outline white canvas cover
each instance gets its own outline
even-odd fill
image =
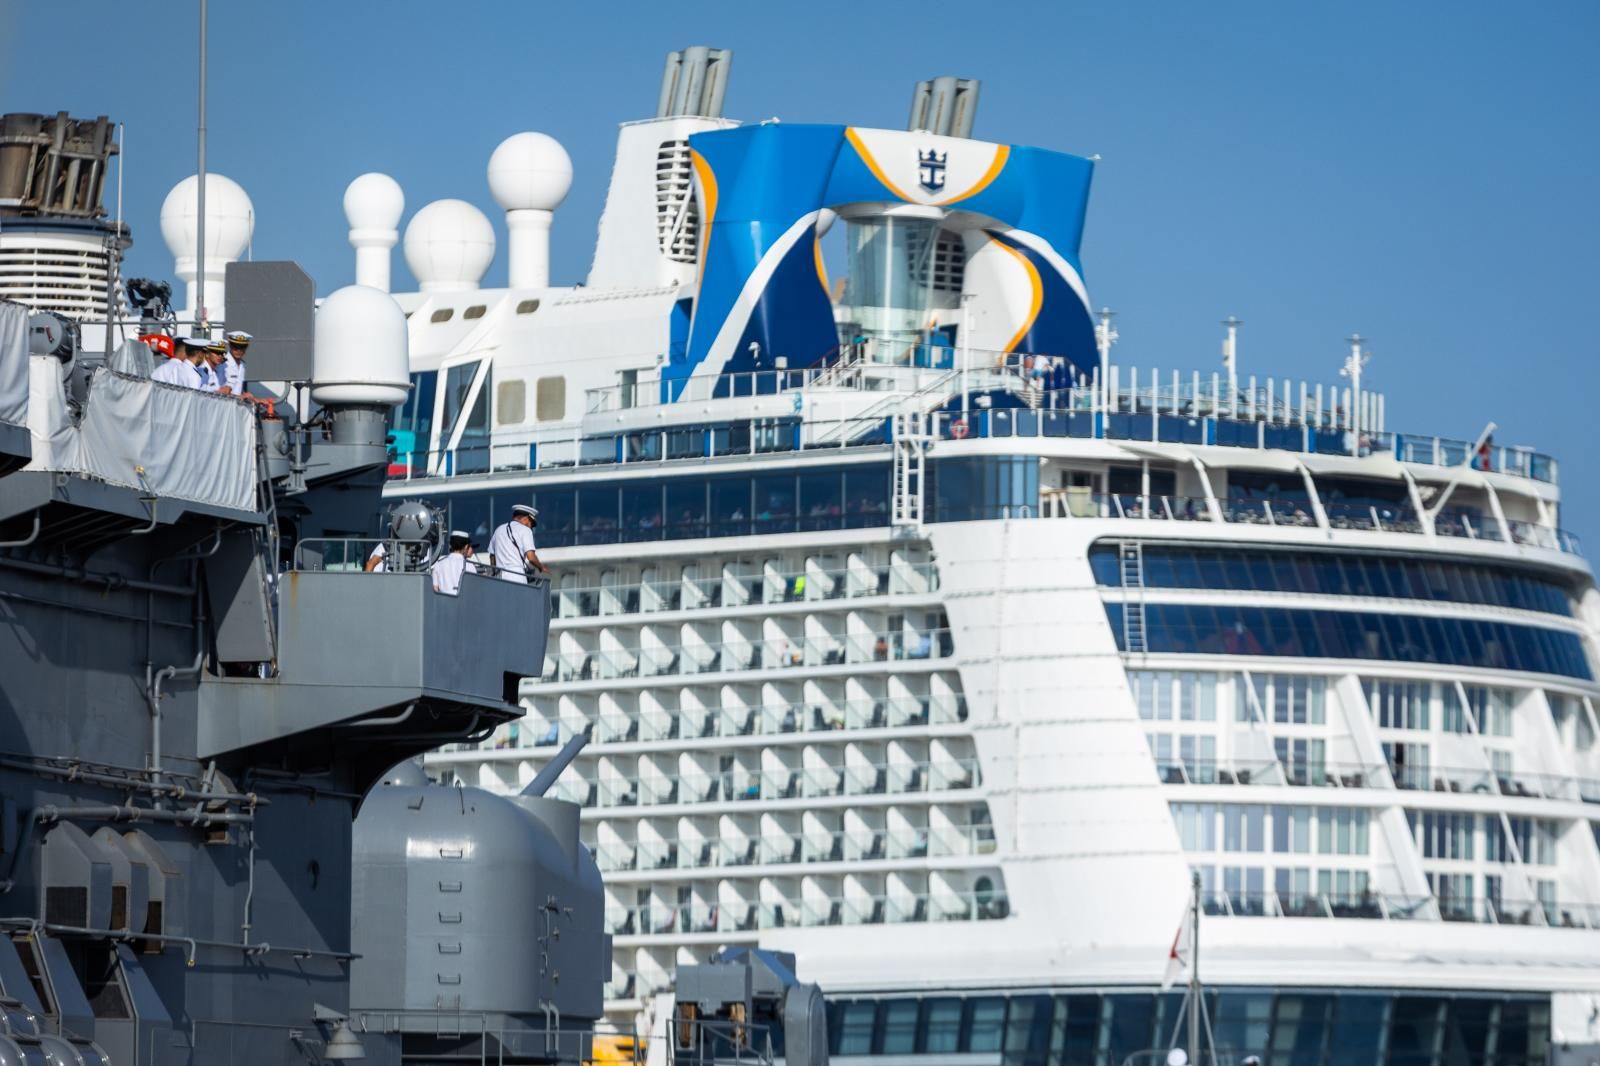
[[[108,356],[106,364],[110,369],[124,375],[141,378],[149,378],[153,371],[155,363],[150,347],[146,343],[136,340],[126,340]]]
[[[29,397],[29,363],[27,330],[30,312],[24,305],[0,300],[0,421],[17,426],[26,426]]]
[[[115,485],[145,490],[155,495],[243,510],[256,509],[256,421],[250,404],[233,399],[165,385],[99,368],[93,374],[80,420],[74,426],[60,386],[60,363],[35,356],[29,424],[34,444],[33,460],[27,468],[81,474]]]

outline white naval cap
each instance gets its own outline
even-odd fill
[[[518,504],[512,507],[513,516],[520,515],[525,515],[536,522],[538,514],[538,510],[530,505]]]

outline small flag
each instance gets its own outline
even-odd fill
[[[1162,993],[1168,991],[1174,983],[1187,974],[1192,958],[1194,905],[1192,899],[1185,907],[1179,928],[1169,951],[1169,955],[1161,986]]]

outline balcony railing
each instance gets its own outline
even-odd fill
[[[1002,891],[973,891],[965,892],[787,899],[780,903],[768,902],[724,905],[703,903],[659,904],[606,910],[606,930],[615,936],[679,936],[699,934],[754,932],[772,928],[918,923],[928,922],[1002,920],[1011,914],[1008,897]]]
[[[865,568],[816,568],[800,571],[614,584],[564,587],[557,591],[557,618],[584,618],[751,605],[808,602],[822,603],[867,597],[924,595],[939,590],[938,568],[932,564],[901,564]]]
[[[803,767],[772,769],[737,768],[729,771],[625,775],[606,772],[581,774],[569,770],[553,791],[556,796],[587,807],[621,808],[687,804],[708,804],[874,795],[901,796],[968,791],[981,785],[980,765],[975,757],[877,763],[857,763],[842,767]]]
[[[1040,515],[1049,518],[1109,518],[1139,520],[1212,522],[1217,516],[1225,523],[1287,527],[1317,528],[1318,523],[1309,500],[1292,498],[1266,499],[1217,498],[1215,515],[1209,499],[1203,497],[1098,493],[1069,488],[1040,491]],[[1500,543],[1513,542],[1582,556],[1580,539],[1567,531],[1519,520],[1507,520],[1504,529],[1495,518],[1464,510],[1445,511],[1433,520],[1436,535]],[[1427,530],[1416,512],[1407,505],[1350,504],[1336,501],[1322,504],[1329,529],[1421,534]],[[1008,517],[1027,518],[1029,513],[1018,513]]]
[[[906,828],[860,832],[802,833],[733,839],[681,838],[602,846],[596,850],[596,862],[603,873],[660,870],[701,870],[773,865],[802,865],[838,862],[896,861],[989,855],[996,849],[994,830],[991,825]]]
[[[752,638],[748,640],[626,647],[612,646],[592,651],[563,652],[547,661],[543,676],[545,682],[568,682],[626,678],[680,676],[735,671],[764,671],[883,662],[917,661],[948,658],[954,651],[949,628],[842,635],[827,639]]]
[[[1600,904],[1541,900],[1509,900],[1493,897],[1411,896],[1370,892],[1341,894],[1214,891],[1203,894],[1201,907],[1208,916],[1233,917],[1340,918],[1372,920],[1434,920],[1433,904],[1437,904],[1438,920],[1503,925],[1544,925],[1563,928],[1600,930]]]

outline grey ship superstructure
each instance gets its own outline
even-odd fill
[[[368,575],[342,561],[379,513],[387,407],[405,394],[406,360],[403,316],[387,295],[355,287],[332,293],[315,312],[310,280],[291,264],[235,264],[229,326],[252,330],[251,377],[301,383],[264,406],[149,381],[150,348],[137,340],[92,358],[78,351],[73,323],[0,299],[0,1063],[298,1063],[364,1057],[370,1063],[458,1053],[463,1046],[507,1061],[574,1061],[572,1042],[547,1041],[524,1051],[488,1047],[478,999],[451,985],[451,915],[486,901],[458,896],[449,910],[433,899],[453,884],[485,885],[448,831],[433,826],[434,863],[468,871],[372,881],[364,900],[368,919],[387,905],[404,925],[376,931],[431,985],[426,995],[386,999],[384,988],[352,1019],[352,827],[363,798],[392,765],[445,742],[479,738],[521,713],[514,705],[523,678],[538,676],[548,625],[548,588],[468,577],[459,596],[435,595],[423,570],[428,544],[394,544],[392,558],[413,563]],[[577,845],[556,800],[528,800],[561,834],[531,819],[524,848],[496,871],[519,891],[541,891],[558,924],[569,924],[567,952],[592,955],[593,978],[569,964],[566,999],[537,984],[500,989],[510,1015],[537,1015],[540,1027],[587,1031],[585,1012],[569,1005],[588,986],[597,998],[607,953],[593,859]],[[418,809],[513,804],[472,790],[409,797]],[[426,1016],[431,1041],[422,1049],[409,1036]],[[421,846],[403,830],[401,863]],[[536,944],[477,949],[538,953]]]

